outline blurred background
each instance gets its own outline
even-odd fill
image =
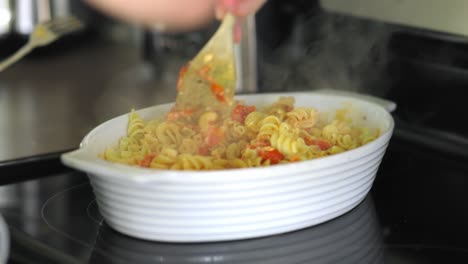
[[[306,91],[328,88],[372,95],[396,101],[398,108],[393,114],[396,125],[393,137],[378,173],[371,195],[376,205],[368,210],[374,220],[380,243],[370,242],[355,251],[368,255],[383,244],[386,263],[459,263],[461,259],[468,260],[467,226],[468,122],[465,105],[468,94],[468,0],[270,0],[259,12],[244,23],[244,39],[236,49],[241,77],[236,93],[252,93]],[[39,22],[66,15],[75,15],[85,23],[84,30],[68,35],[48,46],[39,48],[0,74],[0,213],[5,216],[11,236],[11,263],[86,263],[95,245],[103,244],[97,237],[100,228],[102,237],[114,236],[102,223],[86,175],[64,167],[59,159],[61,153],[77,148],[84,135],[102,122],[135,109],[174,101],[176,94],[175,86],[179,69],[200,49],[216,28],[217,21],[191,32],[171,33],[121,22],[105,15],[76,0],[0,0],[0,59],[4,59],[25,44],[34,26]],[[132,256],[141,256],[141,241],[123,241]],[[7,251],[0,224],[0,254]],[[357,228],[352,234],[370,236],[366,229]],[[118,249],[122,252],[117,235]]]
[[[395,100],[398,104],[397,117],[411,125],[418,124],[418,128],[431,128],[449,133],[459,141],[468,135],[466,127],[459,125],[468,119],[464,117],[450,118],[455,113],[464,112],[467,80],[466,69],[467,29],[465,12],[468,8],[468,2],[461,0],[440,1],[434,0],[344,0],[294,0],[290,1],[270,0],[255,17],[250,17],[245,24],[246,36],[238,50],[243,82],[238,86],[238,93],[265,92],[281,92],[329,88],[370,94]],[[0,74],[0,162],[76,148],[83,136],[99,123],[127,112],[132,108],[140,108],[175,100],[175,84],[179,68],[199,50],[216,28],[217,22],[191,32],[177,33],[163,32],[118,21],[94,10],[81,1],[59,0],[0,0],[0,58],[4,59],[22,46],[36,23],[56,17],[73,14],[82,19],[86,26],[83,30],[67,36],[48,46],[37,49],[21,61]]]

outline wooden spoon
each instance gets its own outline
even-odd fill
[[[172,112],[174,115],[188,113],[195,115],[208,111],[216,111],[222,118],[227,116],[234,102],[234,97],[236,81],[236,65],[234,51],[234,34],[233,32],[236,19],[233,15],[228,13],[223,19],[219,27],[213,36],[194,58],[181,69],[177,85],[178,94],[175,107]]]

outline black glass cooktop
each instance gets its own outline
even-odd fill
[[[317,226],[281,235],[246,240],[216,243],[187,244],[161,243],[141,240],[122,235],[108,226],[99,213],[91,188],[85,175],[74,171],[30,181],[0,187],[2,198],[0,211],[9,226],[11,238],[10,263],[365,263],[468,263],[468,191],[468,166],[466,162],[437,152],[412,145],[396,136],[392,141],[380,169],[372,190],[363,202],[347,214]]]

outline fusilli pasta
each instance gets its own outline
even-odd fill
[[[333,120],[320,120],[319,113],[316,109],[307,107],[294,107],[294,97],[281,97],[274,103],[261,109],[238,102],[233,108],[231,117],[223,120],[216,111],[206,111],[197,117],[178,113],[159,120],[144,121],[134,110],[130,111],[126,137],[121,138],[116,146],[107,148],[100,156],[104,159],[113,162],[157,169],[192,170],[210,170],[266,166],[312,159],[336,154],[359,147],[372,141],[379,136],[379,131],[365,127],[355,127],[347,116],[345,110],[337,110]]]

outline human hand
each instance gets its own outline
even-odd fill
[[[196,29],[206,24],[215,17],[221,19],[226,12],[231,12],[240,17],[255,13],[267,0],[132,0],[131,3],[127,0],[84,0],[88,3],[112,16],[131,23],[143,25],[166,31],[184,31]]]
[[[215,0],[215,13],[217,19],[222,19],[227,12],[231,12],[236,16],[243,17],[252,14],[256,12],[265,4],[266,0]]]
[[[241,18],[254,13],[267,1],[265,0],[215,0],[215,10],[216,18],[220,20],[224,17],[226,13],[230,13],[236,16]],[[234,40],[237,44],[240,40],[242,35],[240,21],[238,18],[233,29],[234,31]]]

